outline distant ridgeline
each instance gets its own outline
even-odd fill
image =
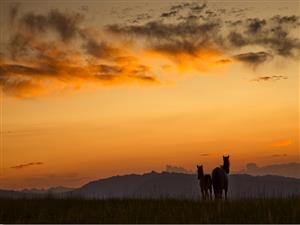
[[[257,164],[253,163],[248,163],[246,166],[246,170],[244,171],[243,172],[248,174],[257,176],[258,175],[267,175],[265,174],[272,175],[276,175],[289,177],[300,178],[300,163],[299,163],[293,162],[295,163],[280,164],[276,164],[258,167]]]
[[[175,198],[200,199],[200,191],[196,174],[173,173],[165,172],[159,173],[155,172],[152,172],[141,175],[131,174],[132,175],[116,176],[90,182],[77,189],[72,189],[61,192],[47,192],[41,193],[31,192],[28,190],[20,192],[5,190],[0,190],[0,197],[10,197],[14,198],[23,197],[42,197],[46,196],[59,197],[72,197],[95,198]],[[244,174],[233,174],[229,176],[229,185],[228,198],[267,197],[279,197],[300,196],[300,179],[277,176],[252,176]]]

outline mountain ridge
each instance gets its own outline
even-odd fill
[[[95,180],[86,184],[79,188],[72,191],[72,195],[85,197],[86,198],[121,198],[125,197],[148,198],[172,197],[177,198],[199,198],[200,189],[196,174],[172,173],[164,172],[160,173],[154,172],[139,175],[135,174],[122,176],[115,176],[104,179]],[[253,176],[246,174],[233,174],[229,176],[229,195],[235,198],[244,197],[284,197],[294,195],[300,195],[300,179],[273,175],[257,176]]]
[[[95,198],[103,199],[110,198],[151,198],[155,199],[159,198],[200,199],[200,189],[196,174],[175,173],[163,172],[157,172],[153,171],[142,174],[135,174],[119,175],[91,181],[77,188],[60,192],[44,192],[40,193],[8,190],[0,190],[0,197],[13,197],[11,198],[26,197],[37,198],[46,196],[57,197],[77,197],[90,199]],[[287,197],[296,195],[300,197],[300,179],[274,175],[254,176],[246,174],[233,174],[229,176],[229,187],[228,194],[229,198],[266,197]]]

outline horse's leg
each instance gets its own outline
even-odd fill
[[[223,189],[220,189],[220,194],[219,192],[220,198],[221,200],[222,198]]]
[[[227,200],[227,190],[229,189],[225,188],[225,200]]]
[[[202,199],[205,199],[205,195],[204,190],[201,189],[202,197]]]
[[[210,187],[209,189],[210,201],[212,198],[212,187]]]
[[[218,197],[218,192],[215,187],[214,189],[213,187],[214,195],[215,201]]]

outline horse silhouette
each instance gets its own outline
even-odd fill
[[[212,179],[210,175],[209,174],[205,174],[204,176],[203,165],[198,166],[197,164],[198,174],[198,176],[200,188],[201,189],[202,197],[204,200],[208,197],[211,198],[212,194]]]
[[[212,181],[215,198],[216,199],[222,199],[222,195],[223,189],[225,192],[225,199],[227,199],[228,183],[228,177],[230,164],[229,159],[229,154],[226,158],[226,156],[223,156],[223,165],[219,167],[216,167],[212,172]]]

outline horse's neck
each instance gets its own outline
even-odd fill
[[[220,167],[225,173],[227,176],[226,168],[225,170],[224,165],[221,165]]]

